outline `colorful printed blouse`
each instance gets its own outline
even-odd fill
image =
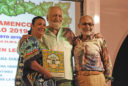
[[[75,38],[78,40],[74,48],[74,54],[75,60],[76,70],[77,72],[82,71],[99,71],[104,72],[105,77],[109,77],[111,76],[112,68],[112,67],[109,55],[108,54],[107,48],[106,47],[106,43],[104,39],[102,38],[97,38],[95,37],[91,40],[82,41],[81,39],[82,39],[81,35],[80,37]]]
[[[32,61],[35,60],[41,65],[42,65],[42,55],[40,51],[42,49],[46,49],[46,48],[43,43],[39,43],[39,42],[36,38],[32,36],[31,38],[30,36],[27,40],[23,41],[19,49],[19,56],[18,65],[16,77],[15,84],[15,86],[39,86],[40,82],[41,79],[43,78],[42,75],[41,75],[37,72],[31,69],[30,66]]]

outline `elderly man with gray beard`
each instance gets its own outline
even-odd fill
[[[74,42],[74,53],[76,69],[77,76],[76,80],[77,82],[77,86],[107,86],[107,82],[113,77],[111,77],[112,67],[109,55],[108,54],[108,53],[105,40],[101,37],[94,33],[94,25],[93,18],[91,16],[85,15],[87,16],[82,16],[80,19],[78,26],[81,32],[81,35],[75,38],[77,39]]]

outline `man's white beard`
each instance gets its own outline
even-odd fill
[[[90,31],[85,34],[88,36],[90,36],[94,34],[94,32],[92,31]]]
[[[86,36],[90,36],[95,33],[94,32],[91,28],[87,31],[86,31],[82,33]]]
[[[62,22],[58,23],[52,22],[49,21],[49,26],[54,28],[55,29],[60,29],[61,25],[62,27]]]

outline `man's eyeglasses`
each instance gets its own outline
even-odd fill
[[[88,23],[84,22],[86,23],[82,23],[82,25],[86,25],[93,26],[95,24],[89,23]]]

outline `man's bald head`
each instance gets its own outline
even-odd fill
[[[58,10],[62,12],[62,16],[63,16],[63,12],[61,8],[58,6],[51,6],[53,7],[49,7],[47,15],[48,17],[53,10]]]
[[[47,20],[49,23],[49,27],[51,27],[55,29],[60,29],[61,25],[62,27],[63,16],[63,12],[61,8],[57,6],[52,6],[54,7],[50,7],[48,11]]]
[[[91,19],[92,20],[92,24],[94,24],[93,18],[91,16],[87,15],[83,16],[82,16],[79,21],[80,24],[81,22],[81,20],[84,19]]]

